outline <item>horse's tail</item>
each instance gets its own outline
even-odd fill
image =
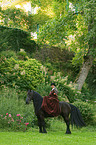
[[[81,127],[85,126],[85,124],[83,120],[79,109],[75,106],[71,104],[69,104],[71,108],[71,112],[70,119],[72,127],[74,125],[76,125],[76,127]]]

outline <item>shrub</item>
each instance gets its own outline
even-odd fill
[[[77,100],[80,94],[79,92],[75,90],[73,85],[71,81],[69,84],[68,79],[68,77],[62,77],[57,75],[58,76],[55,76],[54,81],[56,84],[59,92],[61,93],[59,94],[63,99],[66,95],[70,103],[74,103],[72,102],[76,101],[76,98]]]
[[[12,58],[17,59],[18,58],[15,51],[9,50],[5,51],[1,51],[0,54],[0,58],[2,59],[7,58],[5,59],[9,58],[14,57]]]
[[[23,60],[27,60],[28,58],[27,53],[22,49],[16,54],[18,55],[18,59]]]
[[[0,93],[0,128],[8,128],[15,131],[19,130],[24,131],[27,129],[27,124],[29,128],[30,127],[34,127],[34,126],[37,122],[36,117],[34,113],[33,105],[32,104],[28,105],[25,105],[25,101],[22,99],[18,99],[18,94],[15,89],[10,88],[6,88],[1,91],[2,95]]]
[[[94,124],[94,112],[93,105],[87,102],[84,102],[79,100],[73,103],[80,111],[82,115],[84,122],[85,120],[86,125],[91,124],[89,125]]]
[[[17,118],[15,121],[11,114],[6,113],[6,115],[5,116],[1,115],[0,116],[0,128],[10,128],[15,131],[16,130],[20,130],[18,131],[22,130],[20,131],[26,131],[27,130],[27,126],[30,124],[27,122],[28,123],[24,123],[23,117],[19,114],[15,115],[17,116]]]
[[[44,96],[48,96],[51,90],[51,88],[50,84],[47,84],[43,83],[41,84],[36,88],[36,92],[37,92],[43,97]],[[42,88],[42,89],[41,90],[41,88]]]
[[[95,89],[95,84],[92,85],[90,85],[90,88],[88,88],[88,84],[87,83],[84,83],[81,93],[82,93],[82,99],[83,101],[90,100],[92,101],[92,100],[95,101],[96,100],[96,93],[95,93],[96,92],[96,89]],[[93,86],[93,90],[92,90],[92,86]],[[89,82],[88,82],[89,83]],[[91,88],[91,89],[90,89]]]
[[[12,58],[5,59],[7,58],[1,58],[1,62],[0,66],[1,70],[0,76],[1,74],[1,86],[4,85],[10,86],[15,88],[19,88],[20,90],[29,89],[35,89],[36,86],[43,82],[44,79],[43,74],[41,68],[42,65],[37,61],[34,59],[28,59],[27,61],[19,60],[15,60],[15,59],[11,57]]]

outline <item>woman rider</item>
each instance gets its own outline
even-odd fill
[[[42,104],[41,108],[50,115],[53,116],[58,116],[60,113],[59,105],[58,94],[57,96],[58,92],[58,91],[56,87],[55,88],[55,83],[51,83],[51,87],[52,89],[50,93],[49,92],[49,96],[45,96],[44,95]]]

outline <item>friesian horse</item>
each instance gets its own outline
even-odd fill
[[[72,126],[75,125],[77,126],[75,127],[81,127],[85,126],[85,124],[83,120],[80,112],[78,108],[75,106],[66,102],[62,101],[60,101],[59,104],[60,109],[60,113],[59,116],[60,114],[63,118],[65,122],[67,127],[66,132],[66,134],[71,134],[70,127],[70,122]],[[46,129],[45,128],[45,123],[44,118],[48,117],[52,117],[54,116],[50,115],[43,110],[42,109],[41,107],[43,99],[40,94],[35,91],[31,90],[29,90],[27,94],[26,103],[27,104],[29,104],[30,101],[33,100],[33,103],[35,111],[35,115],[36,115],[38,120],[39,132],[42,133],[47,133]]]

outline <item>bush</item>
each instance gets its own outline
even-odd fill
[[[19,96],[15,90],[16,89],[12,89],[6,88],[2,90],[0,96],[0,128],[8,128],[10,131],[10,129],[15,131],[19,130],[24,131],[29,127],[34,127],[34,126],[36,123],[37,122],[36,117],[34,113],[33,105],[32,104],[26,105],[25,106],[25,101],[23,99],[19,99],[18,100]],[[26,94],[27,96],[27,93]]]
[[[42,65],[37,61],[34,59],[28,59],[27,61],[19,60],[15,60],[15,59],[11,57],[11,58],[6,59],[6,57],[4,58],[1,57],[1,62],[0,66],[1,70],[0,74],[1,76],[1,86],[5,85],[20,89],[20,90],[29,89],[35,89],[35,87],[39,85],[39,84],[43,82],[44,79],[43,74],[41,68]]]
[[[47,84],[43,83],[41,84],[36,88],[36,92],[37,92],[43,97],[44,96],[48,96],[51,90],[52,89],[50,84]],[[42,89],[41,90],[41,88],[42,88]]]
[[[94,124],[94,119],[95,121],[94,114],[94,110],[93,105],[87,102],[84,102],[79,100],[73,103],[80,111],[82,115],[83,119],[87,126],[89,124],[91,124],[89,125]]]
[[[18,58],[15,51],[9,50],[7,51],[1,51],[0,54],[0,58],[2,59],[7,58],[5,59],[13,57],[14,59],[18,59]]]
[[[80,95],[78,91],[77,93],[76,90],[71,86],[69,85],[71,84],[66,84],[66,78],[61,78],[63,79],[60,78],[56,80],[55,78],[54,81],[50,80],[50,82],[48,83],[46,82],[39,85],[36,89],[37,92],[41,94],[41,96],[48,96],[51,90],[51,82],[56,82],[55,83],[56,85],[56,89],[57,87],[59,94],[58,92],[58,97],[60,101],[70,101],[68,102],[72,103],[78,99],[78,95]]]
[[[27,60],[28,58],[27,53],[22,49],[16,54],[18,55],[18,59],[23,60]]]
[[[63,77],[56,75],[58,76],[54,76],[54,82],[56,83],[59,93],[60,91],[59,95],[60,95],[62,99],[66,97],[65,96],[67,97],[70,103],[74,103],[72,102],[76,101],[76,98],[77,100],[80,94],[79,92],[75,90],[73,85],[71,81],[69,84],[68,79],[68,77]]]
[[[71,79],[71,80],[75,81],[74,80],[79,70],[79,68],[75,67],[72,66],[71,61],[73,56],[74,56],[73,52],[72,52],[65,48],[63,48],[51,46],[44,44],[44,45],[42,44],[39,50],[32,54],[32,58],[33,57],[42,62],[42,64],[46,66],[50,71],[51,68],[51,72],[55,72],[59,71],[63,73],[66,77],[66,75],[70,75]]]

